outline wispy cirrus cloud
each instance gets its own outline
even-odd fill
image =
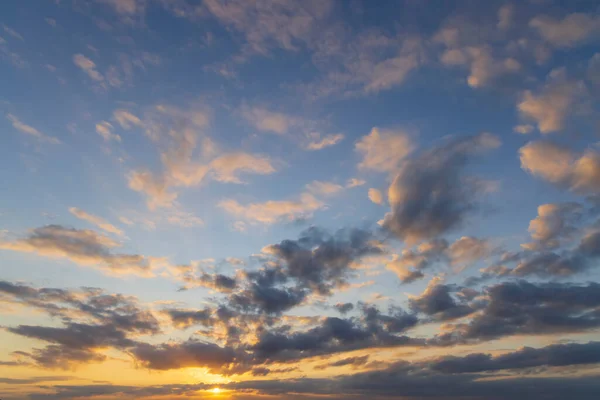
[[[35,138],[43,142],[47,142],[53,144],[58,144],[61,142],[57,138],[50,136],[46,135],[35,128],[23,122],[13,114],[7,114],[6,118],[11,122],[12,126],[20,132]]]
[[[78,218],[82,220],[86,221],[107,232],[115,234],[119,236],[123,236],[124,232],[120,229],[115,226],[102,218],[75,207],[69,208],[69,212]]]

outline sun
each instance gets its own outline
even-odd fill
[[[219,394],[221,393],[221,389],[217,387],[216,387],[211,390],[213,394]]]

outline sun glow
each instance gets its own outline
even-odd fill
[[[211,390],[213,394],[219,394],[221,393],[221,389],[217,387],[216,387]]]

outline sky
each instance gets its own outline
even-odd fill
[[[0,399],[263,399],[592,400],[600,397],[600,5],[590,0],[475,1],[359,0],[16,0],[0,2],[0,378]]]

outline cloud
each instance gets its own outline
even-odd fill
[[[252,394],[258,396],[280,396],[285,393],[293,393],[298,397],[333,396],[341,400],[355,399],[368,393],[368,398],[382,400],[395,396],[400,396],[416,398],[425,392],[432,398],[462,397],[525,400],[531,397],[531,388],[535,388],[535,394],[549,400],[559,400],[572,395],[582,400],[594,400],[599,387],[595,376],[587,377],[529,377],[513,376],[500,379],[479,379],[486,376],[482,374],[473,374],[451,375],[424,370],[419,366],[404,362],[396,362],[383,369],[338,376],[333,378],[307,378],[262,380],[245,380],[221,384],[217,387],[227,391],[246,393],[246,398],[252,398]],[[218,386],[203,383],[189,384],[142,386],[108,385],[53,385],[51,394],[37,393],[30,396],[34,400],[59,399],[69,399],[89,396],[151,398],[158,396],[167,396],[171,398],[198,396],[199,391],[206,391]]]
[[[487,46],[471,46],[463,48],[451,48],[445,51],[441,56],[441,60],[444,65],[451,66],[467,66],[470,71],[467,81],[468,85],[475,88],[486,86],[499,77],[508,74],[515,73],[521,70],[521,64],[513,58],[508,57],[500,60],[494,58],[492,54],[491,49]]]
[[[143,13],[145,9],[146,2],[143,0],[97,0],[106,4],[112,8],[118,14],[129,16],[135,15]]]
[[[391,88],[404,82],[408,74],[419,65],[419,59],[417,53],[409,52],[405,54],[401,54],[395,57],[387,59],[376,64],[373,67],[371,75],[365,87],[365,91],[370,92],[377,92]]]
[[[132,171],[128,177],[128,187],[135,191],[144,193],[147,197],[147,205],[150,210],[153,210],[160,207],[172,207],[178,196],[177,193],[170,192],[168,186],[163,178],[156,178],[150,171]]]
[[[585,285],[550,283],[533,284],[523,281],[496,284],[488,288],[485,293],[487,300],[484,307],[480,311],[469,323],[454,325],[454,329],[447,328],[447,332],[436,337],[441,342],[449,340],[453,343],[464,341],[483,341],[513,335],[527,335],[540,334],[547,335],[574,332],[580,332],[597,328],[600,324],[600,319],[595,311],[600,303],[600,285],[593,283]]]
[[[11,241],[0,240],[0,248],[19,252],[34,253],[47,257],[67,258],[77,264],[88,266],[96,266],[108,272],[118,274],[132,274],[150,275],[154,260],[141,255],[131,254],[116,254],[111,251],[121,245],[108,237],[89,230],[80,230],[72,228],[68,228],[58,225],[48,225],[43,227],[33,229],[27,237]]]
[[[113,117],[119,124],[123,129],[130,129],[134,126],[143,127],[144,125],[140,119],[129,111],[122,109],[118,109],[113,112]]]
[[[384,201],[383,199],[383,195],[380,190],[374,189],[375,188],[370,188],[368,192],[368,196],[369,198],[373,203],[381,205]]]
[[[382,250],[375,244],[375,239],[371,233],[358,229],[338,231],[335,235],[329,236],[324,232],[313,227],[304,233],[298,241],[286,240],[278,244],[270,246],[262,250],[272,255],[285,266],[285,275],[297,280],[301,287],[310,289],[321,294],[329,294],[333,288],[344,285],[352,267],[352,263],[367,255],[379,254]]]
[[[518,125],[513,128],[513,131],[520,134],[529,134],[529,133],[533,132],[534,128],[533,126],[528,124],[523,124],[525,125]]]
[[[338,303],[334,305],[334,307],[339,313],[344,314],[348,313],[349,312],[354,309],[354,305],[351,303]]]
[[[357,167],[364,169],[369,169],[381,172],[390,172],[398,168],[399,164],[414,148],[410,136],[403,131],[380,130],[379,128],[373,128],[370,133],[359,140],[355,146],[356,151],[362,156],[362,160]]]
[[[581,220],[583,208],[580,204],[572,202],[566,203],[553,203],[540,205],[538,208],[538,216],[529,223],[529,231],[534,242],[521,245],[523,247],[531,250],[550,249],[559,247],[561,241],[570,237],[576,230],[575,225]]]
[[[529,22],[529,26],[537,30],[540,36],[545,40],[555,46],[561,48],[575,47],[575,46],[600,37],[600,17],[582,13],[573,13],[567,15],[561,20],[546,16],[539,16],[535,17]]]
[[[331,196],[337,194],[343,190],[344,190],[344,186],[330,182],[318,181],[314,181],[306,185],[306,189],[311,193],[315,195],[327,196]]]
[[[459,226],[470,212],[475,208],[477,196],[488,189],[478,180],[467,180],[462,175],[462,170],[472,157],[499,146],[499,140],[491,134],[484,133],[479,135],[452,140],[444,145],[428,151],[411,160],[405,162],[388,190],[388,200],[393,210],[384,218],[384,228],[392,232],[399,238],[410,243],[435,237]]]
[[[430,317],[435,321],[447,321],[465,317],[472,314],[477,311],[477,308],[456,301],[450,294],[460,289],[447,285],[441,284],[437,279],[433,279],[422,294],[418,296],[410,298],[409,303],[412,310],[416,312],[424,314]]]
[[[110,123],[106,121],[103,121],[97,124],[96,125],[96,132],[107,142],[114,140],[118,142],[121,142],[121,136],[112,132],[113,128],[113,127]]]
[[[237,0],[224,3],[212,0],[202,2],[207,11],[227,26],[231,27],[240,32],[245,36],[247,42],[245,50],[251,53],[268,54],[272,48],[280,48],[290,51],[296,51],[301,45],[305,45],[315,39],[316,30],[320,23],[325,19],[332,9],[333,3],[329,1],[317,2],[309,2],[298,4],[291,2],[279,2],[269,5],[258,2],[249,2]]]
[[[13,29],[3,24],[2,23],[3,30],[9,35],[21,41],[25,41],[24,40],[23,36]]]
[[[159,333],[159,325],[153,314],[139,307],[135,298],[109,293],[93,288],[83,288],[77,291],[52,288],[35,288],[30,286],[0,281],[0,293],[8,297],[10,301],[43,310],[53,317],[59,316],[65,323],[63,327],[50,327],[23,325],[7,328],[8,332],[50,343],[46,347],[29,352],[19,351],[15,353],[34,362],[38,367],[51,368],[70,369],[79,364],[104,361],[107,357],[98,351],[107,347],[121,349],[135,344],[127,335],[154,334]],[[73,319],[86,319],[87,323],[73,322]]]
[[[312,141],[306,145],[306,149],[313,151],[321,150],[327,147],[333,146],[341,142],[344,138],[344,134],[332,134],[328,135],[319,140]]]
[[[81,54],[77,54],[73,56],[73,61],[76,66],[84,71],[91,79],[95,81],[100,82],[104,81],[104,78],[100,72],[96,69],[96,65],[93,61]]]
[[[243,183],[237,175],[240,173],[248,173],[264,175],[275,173],[275,169],[268,158],[240,152],[223,155],[211,161],[209,168],[214,173],[214,179],[220,182],[233,183]]]
[[[512,25],[515,11],[515,7],[511,4],[506,4],[499,8],[498,13],[498,20],[497,27],[502,30],[508,29]]]
[[[483,239],[467,236],[463,236],[458,239],[449,247],[447,251],[453,265],[458,265],[464,268],[474,263],[487,257],[490,253],[492,249],[489,242]]]
[[[350,366],[353,368],[364,366],[367,362],[369,358],[369,354],[364,356],[350,357],[342,359],[332,362],[324,364],[318,365],[314,368],[317,370],[323,370],[328,369],[334,367],[346,366]]]
[[[355,178],[352,178],[347,181],[346,186],[348,188],[352,188],[364,185],[367,182],[363,180]]]
[[[401,334],[417,324],[417,318],[413,315],[407,313],[400,309],[390,310],[391,314],[383,314],[376,307],[364,305],[361,311],[361,319],[343,319],[335,317],[325,317],[316,327],[300,332],[288,333],[267,331],[260,335],[257,342],[252,348],[257,359],[266,362],[290,361],[319,355],[334,354],[342,352],[370,348],[418,345],[419,340],[413,340]]]
[[[387,269],[395,273],[403,283],[410,283],[414,281],[425,277],[424,273],[432,264],[446,260],[446,256],[445,252],[448,248],[448,241],[441,239],[436,239],[419,244],[415,249],[404,249],[400,257],[395,255],[391,261],[386,264]]]
[[[61,142],[57,138],[45,135],[41,132],[35,128],[31,126],[24,123],[20,120],[13,114],[7,114],[6,117],[11,123],[14,128],[25,134],[32,136],[41,141],[42,141],[54,144],[58,144]]]
[[[244,106],[242,109],[242,115],[252,126],[260,131],[273,133],[282,135],[288,132],[291,126],[295,125],[297,123],[296,119],[285,114],[271,111],[264,108],[256,107],[249,108],[251,107]]]
[[[557,185],[581,194],[594,194],[600,190],[600,155],[593,149],[587,149],[580,155],[567,148],[551,142],[542,141],[528,143],[519,150],[521,166],[525,171]]]
[[[236,353],[236,351],[230,348],[223,348],[211,343],[190,340],[180,343],[153,345],[144,343],[138,345],[131,350],[131,353],[141,365],[149,369],[164,370],[194,367],[202,367],[206,368],[211,372],[226,375],[228,367],[240,362],[241,356]]]
[[[585,98],[586,92],[585,85],[579,81],[568,80],[564,69],[558,69],[550,72],[546,83],[537,95],[528,90],[523,92],[521,99],[517,106],[520,113],[524,119],[536,122],[538,128],[541,133],[545,134],[559,131],[563,129],[570,114],[581,109],[582,102]]]
[[[563,366],[593,364],[600,363],[600,342],[589,342],[584,344],[573,343],[565,344],[555,344],[540,348],[523,347],[516,351],[503,354],[494,357],[490,354],[476,353],[463,357],[456,357],[448,356],[440,358],[431,363],[430,369],[445,373],[470,373],[539,367],[544,366]]]
[[[240,174],[270,174],[276,171],[268,157],[240,152],[219,153],[212,139],[202,135],[209,123],[210,115],[208,110],[198,109],[187,111],[159,104],[155,109],[156,113],[151,113],[143,124],[149,137],[156,142],[167,142],[161,152],[162,172],[158,174],[142,169],[131,171],[128,176],[128,184],[131,189],[142,193],[146,196],[148,208],[152,210],[159,208],[172,208],[177,205],[178,187],[196,187],[208,178],[225,183],[242,183]],[[115,119],[120,118],[127,126],[136,125],[135,119],[122,113],[117,113]],[[170,132],[168,136],[163,135],[166,131]]]
[[[230,214],[248,221],[257,223],[272,224],[283,220],[292,221],[299,218],[304,218],[313,214],[313,212],[322,208],[326,205],[310,193],[301,193],[299,200],[279,200],[281,201],[272,200],[261,203],[252,203],[244,205],[232,199],[226,199],[219,202],[218,206]]]
[[[88,222],[107,232],[121,236],[125,235],[123,231],[102,218],[88,213],[82,210],[75,207],[69,208],[69,212],[78,218]]]

